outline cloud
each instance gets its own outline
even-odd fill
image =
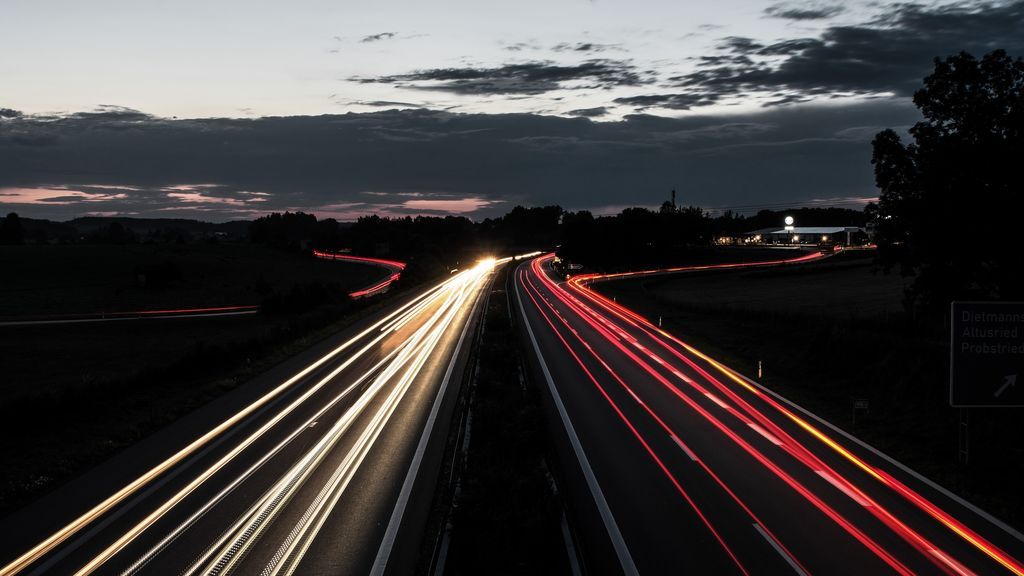
[[[602,106],[598,107],[580,109],[570,110],[567,114],[571,116],[592,118],[601,117],[607,115],[608,111],[607,107]]]
[[[253,217],[270,211],[303,210],[347,220],[369,212],[394,215],[458,212],[477,218],[499,214],[518,203],[537,205],[556,203],[574,209],[660,204],[671,186],[680,184],[681,202],[709,206],[737,206],[836,197],[874,196],[868,136],[880,126],[910,126],[919,116],[908,101],[880,100],[842,107],[806,104],[765,109],[755,113],[668,118],[639,114],[611,123],[532,114],[464,114],[416,109],[334,115],[235,119],[217,118],[177,120],[115,110],[53,116],[26,116],[5,119],[0,135],[0,195],[3,210],[63,220],[89,212],[114,212],[224,220]],[[47,141],[46,145],[24,145],[22,140]]]
[[[382,107],[405,108],[422,108],[423,104],[399,101],[377,100],[375,101],[355,101],[347,102],[346,104],[358,105],[372,107]]]
[[[514,42],[516,43],[507,44],[503,45],[503,49],[507,51],[516,52],[520,52],[526,50],[538,50],[541,48],[538,44],[531,42]]]
[[[384,32],[365,36],[359,40],[362,43],[368,43],[391,39],[395,37],[398,34],[394,32]]]
[[[836,4],[806,4],[798,5],[782,3],[783,4],[776,4],[765,9],[764,13],[771,17],[792,20],[814,20],[827,19],[838,15],[844,11],[844,6]]]
[[[1012,55],[1024,55],[1024,0],[1007,3],[975,3],[928,7],[916,4],[896,4],[886,13],[865,24],[828,26],[818,37],[793,38],[767,42],[744,36],[729,36],[719,40],[716,53],[698,57],[696,70],[666,78],[664,86],[671,94],[643,95],[620,100],[624,104],[671,109],[683,109],[755,98],[764,106],[774,106],[825,97],[848,96],[872,97],[881,95],[910,96],[931,71],[933,59],[967,51],[979,56],[996,48],[1004,48]]]
[[[522,63],[512,63],[492,68],[440,68],[414,71],[410,73],[370,78],[349,78],[354,82],[394,84],[398,87],[447,92],[464,95],[496,95],[519,94],[535,95],[562,89],[577,87],[573,84],[583,82],[585,88],[605,88],[642,85],[647,80],[631,63],[619,60],[591,59],[575,65],[562,65],[547,61],[533,61]]]
[[[635,107],[639,111],[654,108],[660,108],[676,110],[688,110],[695,107],[706,106],[713,104],[720,98],[717,94],[709,93],[685,93],[644,95],[615,98],[614,103]]]
[[[551,50],[555,52],[600,52],[611,49],[618,49],[617,45],[588,42],[580,42],[573,44],[563,42],[552,47]]]

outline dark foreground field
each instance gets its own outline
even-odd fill
[[[189,244],[181,245],[92,245],[3,247],[4,278],[0,283],[0,315],[6,317],[146,309],[275,303],[274,313],[208,318],[181,318],[32,326],[0,326],[0,498],[0,514],[36,496],[105,457],[322,338],[373,306],[373,302],[350,303],[347,291],[373,283],[386,273],[379,268],[323,260],[249,244]],[[300,300],[301,307],[280,304]]]
[[[756,376],[760,360],[764,370],[763,383],[882,450],[1016,526],[1024,526],[1024,422],[1014,409],[970,409],[970,462],[965,466],[958,461],[957,433],[960,412],[948,406],[948,326],[945,319],[915,318],[903,311],[903,278],[874,273],[870,253],[848,253],[819,263],[785,269],[738,271],[679,275],[599,284],[598,289],[651,319],[662,318],[665,329],[747,375]],[[853,401],[868,400],[870,409],[853,417]]]
[[[0,260],[3,264],[4,277],[0,284],[0,318],[36,315],[129,311],[160,308],[184,308],[258,304],[270,292],[313,281],[335,282],[345,289],[368,285],[383,273],[377,268],[325,261],[256,244],[238,243],[140,244],[112,245],[93,244],[0,246]]]

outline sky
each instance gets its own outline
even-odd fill
[[[362,215],[462,214],[475,219],[504,213],[514,206],[555,204],[604,214],[629,206],[658,206],[674,187],[682,203],[714,210],[811,205],[861,206],[874,196],[870,140],[882,128],[904,131],[919,119],[910,97],[932,67],[932,59],[965,50],[979,56],[997,47],[1024,56],[1024,1],[949,3],[556,0],[486,1],[191,1],[15,0],[5,3],[0,60],[0,210],[59,220],[85,215],[190,217],[216,221],[254,217],[270,211],[301,210],[348,221]]]

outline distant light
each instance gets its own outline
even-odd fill
[[[800,237],[798,236],[800,235],[794,235],[792,238],[793,242],[798,242]]]
[[[793,226],[795,221],[793,217],[791,216],[786,216],[784,220],[785,225],[788,226]]]
[[[824,242],[828,240],[828,236],[827,235],[823,235],[821,238],[822,241]]]

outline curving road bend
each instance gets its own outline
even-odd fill
[[[221,413],[172,430],[129,450],[129,454],[74,487],[0,523],[4,537],[0,550],[1,574],[209,574],[378,574],[404,572],[416,558],[452,402],[469,346],[469,336],[494,268],[508,260],[487,260],[380,313],[297,365],[289,377],[280,377],[243,401],[221,402]]]
[[[579,275],[564,283],[550,269],[552,254],[518,265],[515,276],[520,315],[541,381],[547,384],[553,421],[561,423],[559,453],[568,463],[573,504],[584,503],[579,536],[592,557],[590,573],[803,574],[1024,574],[1024,536],[880,453],[697,350],[633,312],[594,291],[590,285],[607,277]]]

